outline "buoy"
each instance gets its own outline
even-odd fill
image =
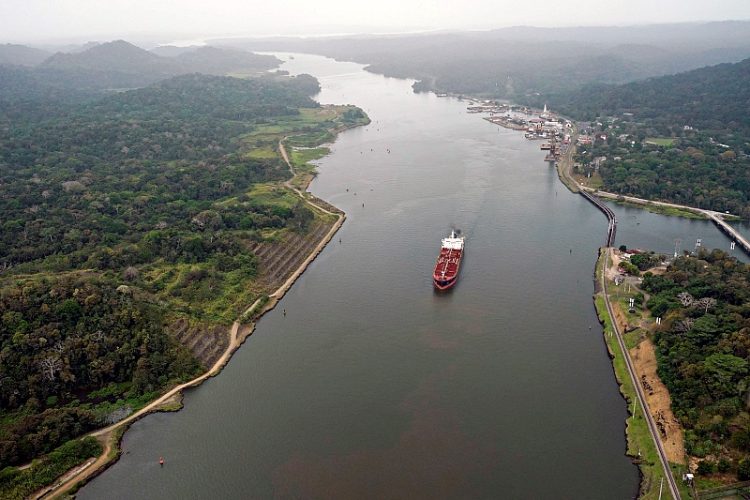
[[[165,458],[161,457],[159,459],[159,463],[163,468],[164,463],[164,459]]]

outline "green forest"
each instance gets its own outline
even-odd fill
[[[593,120],[599,117],[629,115],[633,120],[664,127],[674,126],[682,129],[684,125],[707,131],[748,134],[750,130],[750,117],[747,112],[750,94],[747,83],[750,78],[750,58],[737,63],[712,66],[681,73],[619,85],[587,85],[576,91],[547,95],[542,97],[564,114],[579,120]]]
[[[750,160],[745,153],[736,154],[735,150],[703,133],[690,131],[677,138],[662,139],[663,143],[645,134],[656,130],[619,122],[599,128],[591,145],[578,147],[576,154],[577,172],[583,175],[601,176],[601,188],[607,191],[654,200],[660,200],[724,212],[729,212],[744,219],[750,218]]]
[[[674,413],[685,430],[686,453],[706,459],[699,473],[736,471],[742,481],[750,479],[750,416],[747,397],[750,386],[750,266],[719,250],[708,251],[703,249],[695,256],[682,256],[674,260],[663,275],[644,273],[642,288],[650,295],[646,304],[653,316],[663,317],[662,327],[656,331],[654,340],[657,346],[658,373],[670,392]]]
[[[192,74],[171,78],[145,88],[103,95],[49,85],[34,76],[35,85],[24,86],[29,71],[18,68],[3,68],[0,77],[19,84],[0,87],[0,212],[3,216],[0,238],[0,468],[22,464],[47,452],[70,463],[78,447],[58,448],[89,430],[121,420],[173,384],[192,378],[207,368],[180,340],[201,330],[226,329],[251,302],[268,292],[256,281],[263,271],[253,249],[260,241],[278,240],[288,232],[304,234],[318,215],[281,183],[292,176],[278,153],[278,141],[285,135],[299,135],[302,145],[315,145],[332,137],[330,131],[362,123],[367,117],[355,107],[323,109],[309,97],[319,91],[318,81],[308,75],[293,77],[277,74],[247,79]],[[11,467],[0,474],[0,492],[18,494],[17,485],[39,483]],[[77,458],[89,457],[92,447],[83,447]],[[181,328],[182,339],[170,333]],[[48,472],[61,464],[40,468]]]

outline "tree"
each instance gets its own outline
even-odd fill
[[[750,480],[750,457],[746,457],[740,460],[738,464],[738,479],[741,481],[745,481]]]
[[[133,281],[137,279],[139,274],[138,269],[132,266],[128,266],[123,272],[123,278],[128,281]]]
[[[697,473],[700,475],[710,475],[716,471],[716,463],[710,460],[705,459],[698,463]]]
[[[46,356],[40,360],[39,365],[42,371],[45,378],[49,381],[55,381],[57,374],[62,368],[63,364],[57,353],[53,353]]]
[[[695,305],[699,307],[703,307],[704,309],[704,313],[707,314],[709,308],[714,307],[717,303],[716,299],[709,297],[704,297],[695,302]]]
[[[688,307],[694,304],[694,300],[693,296],[689,293],[685,291],[678,294],[677,297],[680,301],[683,306]]]

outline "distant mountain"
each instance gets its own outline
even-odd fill
[[[280,61],[274,57],[254,54],[243,50],[208,47],[193,47],[171,57],[163,57],[122,40],[99,44],[93,44],[85,51],[74,53],[56,53],[37,66],[34,75],[26,75],[41,81],[48,80],[49,87],[92,90],[101,89],[117,89],[141,87],[181,74],[196,73],[223,75],[232,72],[256,73],[276,67]],[[163,51],[174,53],[176,48]]]
[[[212,42],[258,51],[269,50],[292,51],[320,54],[342,60],[349,60],[369,65],[367,70],[391,76],[417,79],[415,90],[449,92],[519,100],[531,95],[568,91],[590,83],[618,84],[654,76],[676,73],[725,62],[737,62],[750,56],[750,21],[733,22],[693,23],[616,27],[556,28],[517,27],[487,31],[317,38],[225,39]]]
[[[555,95],[551,103],[565,114],[578,118],[586,119],[598,116],[606,116],[631,113],[635,120],[655,120],[706,129],[742,129],[750,133],[750,79],[750,58],[737,63],[711,66],[682,73],[614,86],[587,86],[575,92]]]
[[[575,41],[611,45],[619,45],[636,43],[674,49],[705,49],[746,45],[750,42],[750,21],[717,21],[709,22],[675,23],[626,26],[603,26],[581,27],[547,28],[524,26],[503,28],[486,32],[489,37],[520,41],[533,40],[540,42]]]
[[[0,45],[0,65],[36,66],[50,56],[50,53],[42,50],[22,45],[11,44]]]
[[[280,61],[272,56],[254,54],[243,50],[218,48],[209,46],[184,48],[172,47],[163,47],[158,50],[148,51],[122,40],[96,45],[80,53],[57,53],[42,63],[39,68],[48,69],[105,72],[115,72],[128,75],[139,75],[146,84],[172,76],[189,73],[202,73],[220,75],[233,71],[262,71],[276,67]],[[156,53],[173,54],[166,57]]]
[[[272,56],[255,54],[242,50],[204,46],[187,51],[175,56],[174,60],[180,65],[185,72],[194,72],[220,75],[235,71],[264,71],[278,66],[280,61]]]
[[[116,71],[126,73],[142,73],[168,76],[173,73],[169,64],[164,64],[164,59],[125,41],[119,40],[96,45],[80,53],[57,53],[43,62],[40,67],[45,68],[86,70],[95,71]]]
[[[184,53],[198,49],[201,47],[196,45],[188,46],[182,46],[184,47],[169,45],[163,45],[150,49],[150,52],[162,57],[174,57],[180,55]]]

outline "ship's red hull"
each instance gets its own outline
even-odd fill
[[[442,291],[450,289],[456,284],[460,267],[463,251],[462,249],[457,249],[441,248],[440,254],[437,260],[433,274],[433,284],[436,289]]]

